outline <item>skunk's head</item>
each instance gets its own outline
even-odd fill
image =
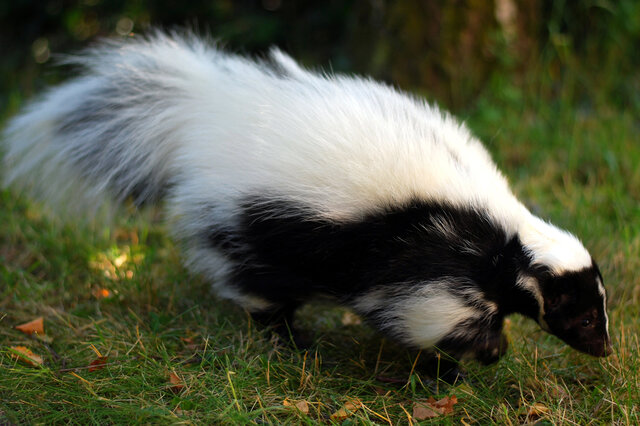
[[[606,294],[600,273],[596,264],[578,271],[568,272],[556,275],[546,271],[537,277],[543,297],[543,309],[540,320],[541,326],[564,341],[572,347],[588,354],[599,357],[609,355],[612,349],[608,329],[608,319],[606,311]]]
[[[522,235],[524,247],[529,259],[527,270],[521,277],[521,283],[528,282],[529,289],[535,287],[539,306],[538,322],[542,328],[558,337],[574,348],[591,355],[600,357],[609,355],[612,350],[608,327],[608,318],[606,310],[607,299],[602,276],[597,265],[583,246],[573,235],[541,221],[535,224],[535,230]]]

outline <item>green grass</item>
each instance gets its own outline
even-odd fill
[[[397,347],[363,325],[343,325],[344,309],[324,304],[312,304],[301,311],[296,322],[314,339],[315,347],[309,352],[275,345],[270,335],[254,327],[245,311],[216,298],[204,281],[181,268],[179,250],[169,241],[155,212],[120,215],[110,227],[63,224],[42,213],[43,208],[8,190],[0,192],[0,423],[305,423],[325,423],[348,399],[359,398],[363,405],[344,424],[407,424],[414,401],[456,395],[460,400],[449,417],[435,419],[436,423],[516,424],[541,420],[557,424],[640,423],[640,346],[638,342],[640,308],[640,155],[637,114],[600,107],[582,114],[565,101],[535,106],[491,96],[462,116],[486,143],[523,201],[535,212],[580,236],[601,266],[609,292],[611,329],[616,354],[604,360],[577,353],[522,318],[512,317],[506,328],[512,347],[498,364],[487,367],[467,362],[468,380],[452,386],[433,381],[422,372],[420,354]],[[12,327],[42,315],[50,345],[24,335]],[[44,357],[44,367],[30,367],[12,358],[12,346],[26,346]],[[92,346],[108,358],[108,366],[95,372],[84,368],[97,357]],[[308,415],[283,405],[283,399],[309,402]],[[172,389],[169,373],[176,372],[185,382],[181,390]],[[109,289],[110,297],[97,298],[95,290]]]

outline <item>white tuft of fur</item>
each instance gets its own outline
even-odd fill
[[[456,327],[464,322],[475,318],[481,321],[497,313],[497,304],[483,298],[481,293],[467,283],[464,279],[452,277],[445,277],[425,282],[408,292],[405,283],[398,283],[396,289],[389,287],[376,288],[356,298],[352,304],[356,312],[369,317],[373,312],[380,329],[391,333],[400,340],[411,346],[418,348],[430,348],[446,336],[451,337],[455,336],[455,331],[462,333],[459,337],[469,337],[463,334],[468,327]],[[469,289],[465,298],[461,297],[460,290],[467,285]],[[452,294],[450,289],[456,289],[457,294]]]
[[[598,285],[598,289],[599,293],[602,297],[603,312],[604,314],[605,329],[608,335],[609,333],[609,320],[607,312],[607,297],[605,289],[601,279],[599,278],[597,279]]]
[[[591,256],[578,239],[568,232],[560,229],[536,217],[531,216],[528,221],[524,222],[519,231],[519,235],[524,247],[532,258],[534,264],[543,265],[549,267],[554,274],[559,275],[565,272],[579,271],[592,265],[592,260]]]
[[[523,275],[519,275],[515,285],[526,291],[536,300],[538,307],[538,314],[537,321],[541,328],[546,331],[550,331],[549,327],[544,319],[545,311],[544,300],[540,286],[538,282],[535,278],[529,276]]]
[[[415,297],[408,300],[401,316],[403,325],[406,329],[408,340],[413,346],[421,348],[428,348],[433,346],[445,336],[449,336],[456,326],[461,322],[475,316],[479,313],[471,307],[464,304],[460,298],[440,289],[434,290],[426,286]]]
[[[211,220],[232,223],[245,196],[255,194],[297,201],[308,206],[312,215],[339,221],[355,220],[370,212],[417,198],[445,203],[454,206],[486,210],[510,237],[518,233],[537,263],[548,264],[556,271],[576,269],[585,263],[588,254],[576,239],[532,216],[514,196],[483,145],[462,125],[436,107],[371,80],[341,75],[322,75],[306,70],[277,48],[271,51],[270,61],[256,61],[223,52],[214,45],[194,37],[158,33],[150,37],[105,43],[67,61],[83,67],[83,75],[50,91],[13,119],[4,133],[6,184],[21,183],[51,202],[94,205],[110,194],[121,200],[134,193],[140,202],[165,197],[174,235],[187,243],[187,263],[210,277],[224,280],[227,264],[199,247],[197,239],[211,224]],[[447,234],[449,224],[437,222],[440,232]],[[227,297],[243,302],[241,295],[227,292]],[[247,303],[261,307],[264,301],[254,300]]]

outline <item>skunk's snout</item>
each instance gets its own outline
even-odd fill
[[[596,341],[587,343],[584,347],[576,348],[590,355],[597,357],[604,357],[608,356],[613,353],[613,347],[610,339],[608,336],[604,339],[600,339]]]
[[[602,354],[598,355],[599,356],[605,357],[611,355],[613,352],[613,347],[611,342],[610,339],[607,339],[605,346],[604,346]]]

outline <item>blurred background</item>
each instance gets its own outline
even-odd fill
[[[110,0],[12,0],[0,2],[0,117],[5,118],[17,109],[23,99],[41,90],[47,85],[73,75],[68,70],[52,67],[56,55],[75,51],[102,37],[126,37],[133,33],[143,33],[151,27],[172,28],[186,26],[215,37],[233,51],[257,54],[276,44],[308,66],[369,75],[422,95],[463,116],[481,108],[485,119],[500,121],[499,112],[506,108],[535,108],[537,103],[569,102],[583,115],[601,107],[640,110],[640,0],[590,0],[574,1],[552,0],[453,0],[358,1],[212,0],[206,1]]]

